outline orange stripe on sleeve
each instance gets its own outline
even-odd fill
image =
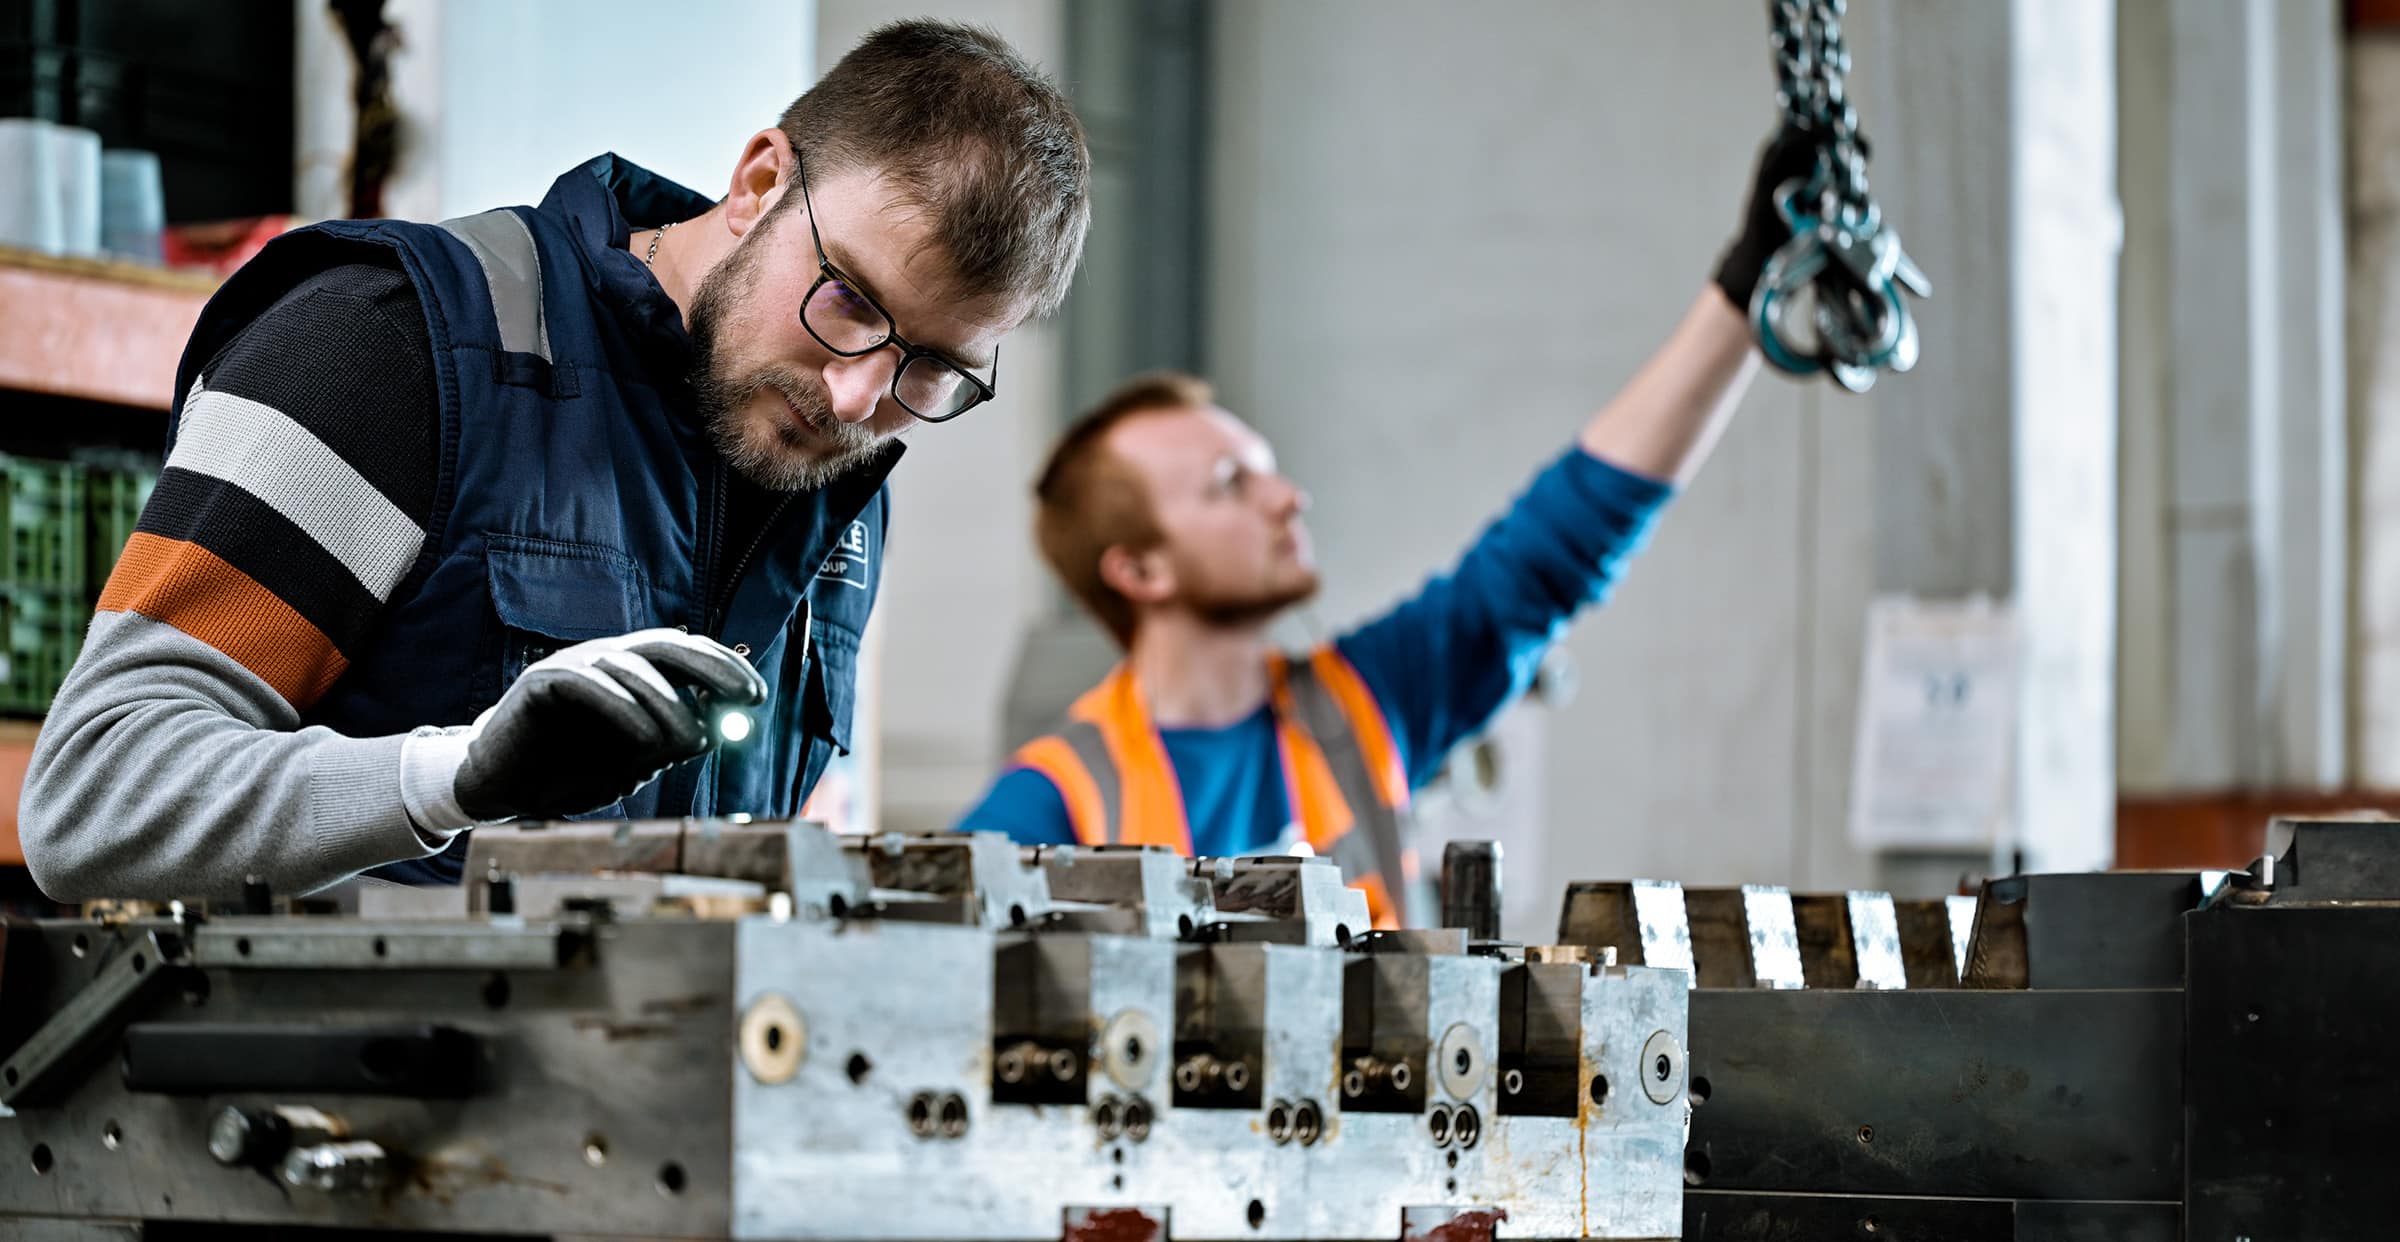
[[[1074,831],[1079,841],[1085,844],[1104,844],[1108,842],[1108,827],[1099,790],[1091,774],[1069,744],[1058,736],[1047,736],[1028,742],[1014,754],[1013,763],[1044,775],[1058,789],[1066,805]]]
[[[136,531],[119,558],[97,604],[100,611],[131,611],[164,623],[218,650],[263,680],[299,710],[305,710],[323,696],[348,667],[346,659],[324,632],[254,579],[201,545]]]

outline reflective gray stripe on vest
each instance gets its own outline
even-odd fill
[[[1403,926],[1426,926],[1433,912],[1429,894],[1407,880],[1401,861],[1408,828],[1402,810],[1386,805],[1346,713],[1332,692],[1317,676],[1310,660],[1296,657],[1287,663],[1287,682],[1299,722],[1320,747],[1332,776],[1353,817],[1353,828],[1335,843],[1332,854],[1347,880],[1354,882],[1374,873],[1381,876]]]
[[[526,224],[512,210],[500,209],[442,222],[439,226],[460,240],[475,255],[489,286],[502,348],[510,352],[533,354],[548,362],[552,355],[544,317],[538,248]]]
[[[1120,775],[1099,728],[1086,721],[1071,718],[1055,731],[1055,736],[1062,740],[1083,764],[1098,791],[1103,818],[1101,843],[1114,844],[1122,841],[1122,787]]]

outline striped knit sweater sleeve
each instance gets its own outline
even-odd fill
[[[358,263],[318,274],[282,297],[211,359],[180,409],[176,439],[153,496],[104,588],[83,649],[37,740],[20,811],[20,834],[35,881],[56,900],[231,895],[253,874],[287,893],[311,892],[370,867],[439,850],[449,835],[417,829],[403,807],[400,736],[352,739],[300,719],[340,679],[422,546],[434,500],[438,465],[438,410],[429,336],[414,288],[396,269]]]

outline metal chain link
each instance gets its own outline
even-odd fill
[[[1930,284],[1902,250],[1897,232],[1885,227],[1865,174],[1869,148],[1846,87],[1851,60],[1842,30],[1847,0],[1769,0],[1770,36],[1777,76],[1777,99],[1789,127],[1817,138],[1817,166],[1806,182],[1788,182],[1775,191],[1778,207],[1793,230],[1793,238],[1770,258],[1749,308],[1764,353],[1778,368],[1800,375],[1825,370],[1847,389],[1865,391],[1881,370],[1906,371],[1917,360],[1917,330],[1900,292],[1925,297]]]

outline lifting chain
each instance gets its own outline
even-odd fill
[[[1845,85],[1850,62],[1841,26],[1847,0],[1768,0],[1783,124],[1817,138],[1817,165],[1809,178],[1788,180],[1774,191],[1777,208],[1792,230],[1792,238],[1768,260],[1748,310],[1763,353],[1778,368],[1801,376],[1823,370],[1850,392],[1866,392],[1881,371],[1907,372],[1918,359],[1918,332],[1901,293],[1923,298],[1931,292],[1925,274],[1905,255],[1897,231],[1887,227],[1867,185],[1868,146]]]

